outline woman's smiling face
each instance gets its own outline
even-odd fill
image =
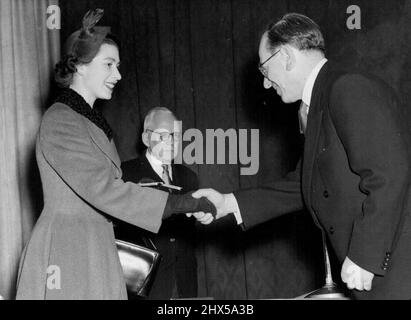
[[[113,90],[118,81],[121,79],[121,75],[118,69],[120,61],[119,55],[119,51],[116,45],[107,43],[103,43],[98,52],[91,62],[83,66],[82,83],[91,99],[104,99],[106,100],[111,99]]]

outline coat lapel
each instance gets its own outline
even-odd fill
[[[113,140],[110,142],[104,132],[93,123],[86,118],[87,127],[89,132],[92,139],[95,143],[100,149],[114,164],[119,170],[121,166],[121,162]]]

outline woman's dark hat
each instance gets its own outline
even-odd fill
[[[65,44],[63,50],[63,55],[71,55],[78,59],[79,62],[89,63],[97,54],[101,45],[106,37],[110,32],[111,28],[104,26],[95,26],[102,17],[104,13],[104,9],[95,9],[87,12],[83,18],[81,29],[76,31],[70,35]]]

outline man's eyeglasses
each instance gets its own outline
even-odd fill
[[[181,132],[171,132],[173,133],[167,132],[157,132],[149,129],[145,130],[152,133],[152,137],[153,139],[158,141],[159,140],[163,142],[168,142],[172,140],[174,141],[178,141],[181,140]]]
[[[259,70],[265,78],[268,78],[268,74],[267,70],[262,66],[265,64],[272,58],[280,51],[280,49],[275,52],[268,58],[263,62],[258,64],[258,68]]]

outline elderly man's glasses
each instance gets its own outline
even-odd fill
[[[167,132],[158,132],[148,129],[145,131],[150,132],[151,132],[152,136],[152,140],[153,139],[158,141],[159,140],[163,142],[168,142],[172,140],[174,141],[178,141],[181,140],[181,132],[171,132],[173,133]]]
[[[271,56],[261,63],[259,63],[258,68],[259,70],[265,78],[268,78],[268,74],[267,70],[262,66],[265,64],[272,58],[280,51],[280,49],[278,50],[271,55]]]

